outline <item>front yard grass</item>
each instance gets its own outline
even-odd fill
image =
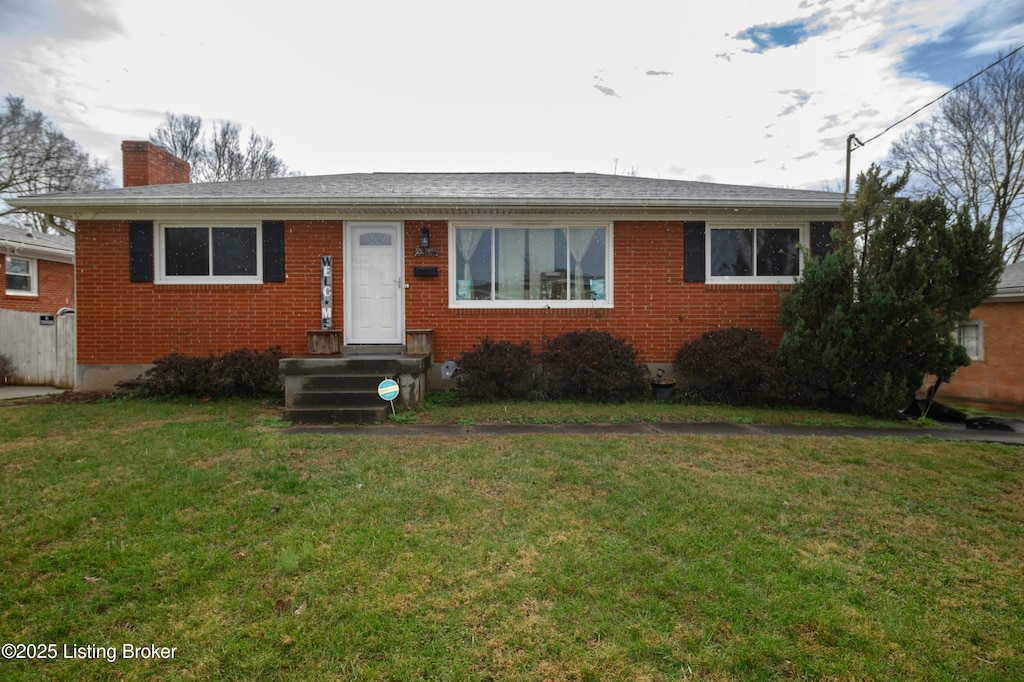
[[[122,400],[96,404],[0,406],[0,465],[3,469],[0,527],[0,643],[57,645],[55,660],[0,660],[2,679],[331,680],[690,680],[860,679],[999,680],[1024,678],[1024,468],[1021,450],[1001,445],[931,441],[756,437],[577,437],[399,438],[283,433],[275,409],[255,402],[198,403]],[[175,648],[174,658],[123,659],[124,644]],[[114,662],[86,650],[114,649]]]
[[[649,400],[624,403],[591,403],[575,401],[515,401],[477,402],[462,398],[459,392],[431,391],[415,411],[400,414],[397,421],[426,424],[478,424],[495,423],[528,424],[679,422],[729,422],[771,424],[798,424],[820,426],[858,426],[889,427],[915,425],[935,425],[925,420],[899,422],[872,417],[805,408],[741,406],[707,403],[691,403],[681,400]]]

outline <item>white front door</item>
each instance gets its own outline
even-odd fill
[[[350,222],[346,224],[346,240],[344,253],[345,293],[344,298],[345,344],[403,344],[404,294],[402,231],[401,222]]]

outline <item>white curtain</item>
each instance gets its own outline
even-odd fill
[[[575,228],[569,230],[569,247],[573,262],[574,273],[572,294],[570,298],[577,300],[582,299],[584,294],[582,261],[586,256],[592,244],[598,228]]]
[[[464,260],[463,279],[473,281],[472,273],[470,265],[470,260],[475,253],[486,230],[484,229],[457,229],[457,246],[459,253]]]

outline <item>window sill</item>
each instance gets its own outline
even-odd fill
[[[8,296],[24,298],[38,298],[40,294],[33,292],[11,291],[5,291],[6,295]]]
[[[534,310],[557,309],[582,310],[599,309],[611,309],[615,307],[610,301],[588,301],[532,300],[530,301],[452,301],[448,304],[450,309],[501,310]]]
[[[187,278],[157,279],[153,283],[159,286],[213,286],[236,285],[254,285],[263,284],[262,278],[252,278],[222,277],[214,278]]]
[[[775,286],[782,285],[792,285],[796,284],[798,280],[798,276],[787,276],[783,277],[710,277],[704,282],[709,285],[724,285],[728,286],[741,285],[771,285]]]

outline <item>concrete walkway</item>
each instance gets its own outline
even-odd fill
[[[1024,420],[1005,420],[1015,431],[985,430],[967,430],[962,427],[938,428],[890,428],[739,424],[728,422],[667,422],[608,424],[557,424],[549,425],[527,424],[431,425],[401,424],[327,426],[303,425],[286,428],[285,433],[321,433],[348,436],[432,437],[475,437],[521,435],[573,435],[582,437],[643,435],[648,436],[769,436],[887,438],[931,438],[948,441],[994,442],[1024,447]],[[66,389],[44,386],[0,386],[0,401],[28,398],[63,393]]]
[[[60,393],[64,393],[66,389],[64,389],[48,386],[22,386],[0,385],[0,401],[17,399],[21,399]]]
[[[520,435],[574,435],[583,437],[641,435],[652,436],[769,436],[887,438],[930,438],[949,441],[993,442],[1024,446],[1024,422],[1014,423],[1015,431],[983,430],[969,430],[962,428],[886,428],[739,424],[724,422],[657,422],[659,423],[523,425],[504,424],[456,425],[405,425],[397,424],[354,426],[295,426],[285,429],[286,433],[317,433],[358,436],[453,437],[474,437]]]

